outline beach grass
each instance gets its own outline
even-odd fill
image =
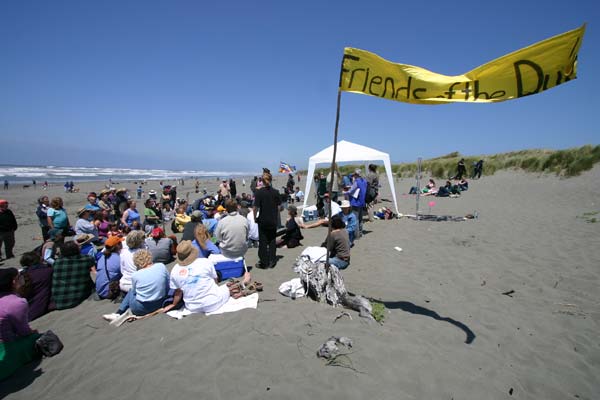
[[[432,177],[445,179],[455,174],[458,161],[463,157],[470,177],[474,165],[480,159],[484,161],[483,175],[492,175],[498,171],[507,170],[520,170],[532,173],[548,173],[563,177],[570,177],[579,175],[583,172],[589,170],[600,161],[600,145],[585,145],[581,147],[561,150],[553,150],[533,149],[487,155],[468,156],[462,155],[458,152],[454,152],[438,157],[422,161],[422,171]],[[393,174],[397,177],[414,177],[417,170],[417,162],[408,163],[392,164]],[[364,167],[360,165],[344,165],[339,168],[342,174],[351,173],[354,169]],[[316,171],[327,173],[329,169],[324,168]]]
[[[565,177],[577,176],[583,172],[591,169],[600,159],[600,145],[586,145],[581,147],[562,150],[541,150],[537,149],[516,151],[485,156],[463,156],[456,152],[444,156],[422,161],[422,169],[437,178],[446,178],[453,175],[456,171],[456,166],[460,158],[464,158],[468,171],[472,171],[472,165],[482,158],[484,162],[483,175],[491,175],[500,170],[521,170],[533,173],[550,173]],[[393,171],[396,176],[403,177],[415,176],[417,167],[416,163],[394,164]]]

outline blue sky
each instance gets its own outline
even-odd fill
[[[77,1],[0,1],[0,164],[41,164],[208,170],[251,171],[265,165],[275,169],[279,159],[306,169],[308,157],[332,143],[340,62],[345,46],[366,49],[392,61],[415,65],[446,75],[460,74],[511,51],[588,23],[586,34],[579,54],[578,79],[538,95],[496,104],[413,105],[343,92],[339,138],[388,151],[395,162],[411,161],[420,156],[427,158],[457,151],[470,156],[530,148],[564,148],[599,143],[600,91],[599,5],[597,1],[474,1],[470,2],[334,1],[231,1],[227,2],[126,0],[97,2]]]

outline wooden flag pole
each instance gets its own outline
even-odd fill
[[[417,186],[416,201],[416,219],[418,220],[420,219],[419,214],[419,203],[421,190],[420,181],[421,177],[422,159],[420,156],[417,161],[417,169],[416,182]]]
[[[331,177],[331,181],[327,188],[327,192],[329,197],[328,208],[328,233],[326,241],[327,248],[326,259],[326,270],[329,271],[329,250],[328,250],[331,232],[332,230],[332,211],[331,202],[333,201],[331,191],[335,177],[334,170],[336,159],[338,137],[338,133],[340,114],[341,94],[341,90],[342,89],[338,88],[337,102],[336,119],[335,125],[334,136],[333,153],[331,166],[330,171]]]

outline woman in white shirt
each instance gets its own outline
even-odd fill
[[[135,230],[130,232],[127,236],[120,254],[120,263],[122,276],[119,283],[121,291],[127,292],[131,289],[132,283],[131,276],[138,270],[133,261],[134,254],[141,249],[146,249],[145,240],[145,235],[143,231],[139,230]]]

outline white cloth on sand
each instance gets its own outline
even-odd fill
[[[322,247],[312,246],[308,246],[310,247],[307,247],[302,251],[301,256],[307,256],[312,262],[316,262],[320,261],[325,262],[327,252],[326,248]]]
[[[254,293],[254,294],[236,299],[230,297],[228,301],[222,306],[218,309],[212,312],[207,313],[204,315],[212,315],[221,314],[229,312],[233,312],[249,308],[256,309],[257,307],[259,297],[258,293]],[[174,310],[167,312],[167,315],[177,319],[181,319],[185,316],[192,314],[192,312],[184,308],[180,310]]]
[[[279,288],[279,292],[283,295],[287,297],[291,297],[293,299],[305,296],[305,291],[302,283],[300,278],[295,278],[285,282],[281,284]]]

